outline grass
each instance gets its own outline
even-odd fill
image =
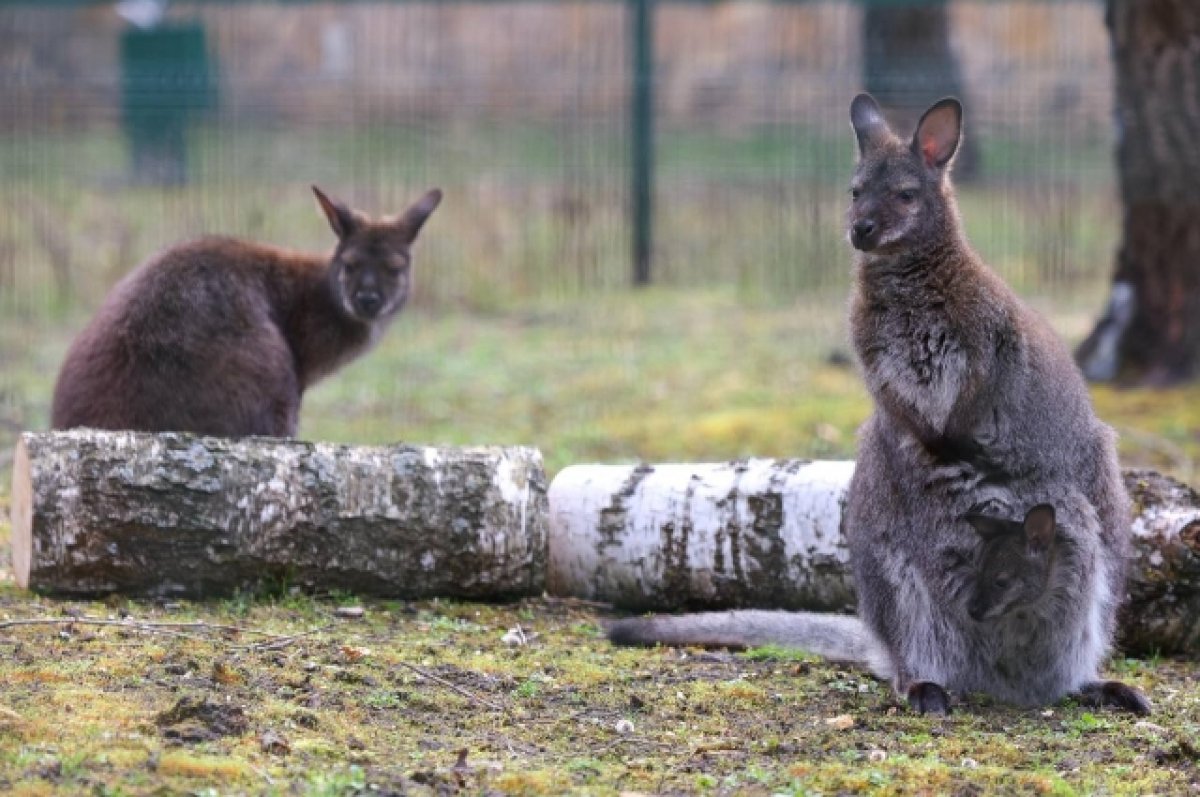
[[[312,130],[305,136],[246,138],[231,156],[212,135],[197,142],[201,181],[177,192],[113,184],[119,141],[48,136],[0,151],[0,171],[23,192],[0,244],[0,419],[20,428],[45,428],[55,371],[71,338],[114,278],[161,243],[213,229],[316,250],[330,243],[301,181],[240,179],[316,164],[303,179],[356,185],[355,202],[393,209],[437,176],[449,195],[418,249],[419,299],[372,352],[308,393],[302,415],[302,437],[350,442],[520,443],[540,446],[551,475],[571,463],[726,459],[745,456],[853,457],[855,430],[871,408],[860,381],[844,360],[847,256],[838,234],[847,141],[766,129],[729,144],[680,130],[662,159],[656,289],[628,292],[619,141],[600,133],[576,173],[570,143],[538,132],[496,131],[487,152],[453,132],[364,133],[360,141]],[[344,621],[278,651],[237,651],[234,643],[134,636],[108,627],[0,629],[0,790],[14,794],[639,794],[1180,794],[1200,788],[1200,692],[1193,663],[1117,658],[1111,669],[1148,692],[1158,708],[1150,724],[1065,703],[1045,710],[1017,710],[973,697],[949,719],[916,718],[897,706],[887,688],[858,673],[783,649],[761,648],[744,653],[615,649],[599,631],[609,613],[577,602],[547,599],[511,605],[371,602],[362,621]],[[1051,317],[1066,338],[1078,341],[1101,304],[1117,230],[1097,147],[1079,148],[1081,180],[986,184],[961,192],[971,237],[1004,277]],[[54,601],[19,592],[0,560],[0,620],[79,613],[248,625],[286,635],[324,624],[355,596],[261,595],[169,606],[117,599],[104,603]],[[1093,390],[1099,413],[1121,430],[1123,459],[1193,480],[1200,447],[1200,387],[1154,392]],[[183,697],[244,718],[228,736],[159,722]],[[1074,173],[1055,152],[992,141],[1018,174]],[[0,551],[5,551],[6,461],[16,431],[0,423]],[[519,623],[532,643],[511,647],[500,638]],[[414,665],[464,691],[424,678],[404,665]]]
[[[12,794],[244,793],[330,795],[369,793],[579,794],[660,793],[753,794],[1183,794],[1200,779],[1194,742],[1200,727],[1200,701],[1193,667],[1185,662],[1122,663],[1122,676],[1149,692],[1158,705],[1152,723],[1064,704],[1041,710],[1010,708],[972,697],[949,719],[918,718],[898,707],[888,688],[863,675],[783,650],[761,649],[744,653],[612,648],[597,631],[606,614],[585,604],[545,599],[502,607],[448,602],[368,603],[365,620],[345,621],[279,651],[238,652],[228,643],[129,636],[109,628],[25,628],[0,637],[0,786]],[[165,607],[137,602],[69,603],[36,599],[0,585],[0,611],[10,618],[77,612],[105,616],[120,610],[140,619],[203,620],[294,633],[331,620],[332,601],[297,595]],[[160,717],[185,697],[245,716],[245,728],[190,741],[174,739]],[[503,644],[502,633],[518,624],[534,639],[526,647]],[[405,663],[455,686],[457,691],[421,676]],[[265,735],[284,741],[267,750]]]
[[[846,353],[843,296],[834,292],[788,304],[747,301],[733,290],[603,293],[590,300],[540,301],[504,314],[467,314],[424,307],[405,313],[374,351],[308,392],[301,419],[301,437],[353,443],[526,444],[541,447],[551,474],[571,463],[728,459],[747,456],[853,458],[856,429],[871,409],[856,371],[836,361]],[[1121,432],[1122,457],[1127,466],[1154,467],[1192,482],[1200,452],[1200,386],[1158,391],[1094,388],[1098,412]],[[44,428],[56,367],[79,321],[0,324],[0,353],[9,364],[0,383],[0,414],[27,428]],[[1056,316],[1063,331],[1086,327],[1086,313]],[[15,432],[0,428],[0,451],[9,448]],[[8,488],[0,473],[0,495]]]
[[[763,647],[744,654],[612,649],[598,630],[609,614],[571,601],[539,600],[504,607],[446,602],[369,602],[366,621],[346,621],[278,652],[237,652],[228,644],[129,636],[104,628],[0,630],[0,788],[12,794],[221,794],[496,793],[528,795],[650,793],[751,794],[1183,794],[1200,782],[1200,695],[1194,663],[1117,659],[1112,669],[1148,692],[1158,707],[1151,724],[1065,704],[1043,711],[1014,709],[973,698],[949,720],[917,718],[897,707],[888,689],[863,675],[784,650]],[[828,361],[845,346],[840,295],[809,302],[750,302],[732,289],[601,294],[586,301],[540,301],[506,314],[465,314],[418,308],[401,319],[377,350],[311,391],[303,407],[302,436],[356,442],[534,443],[542,447],[551,473],[573,462],[728,458],[747,455],[849,457],[869,402],[853,369]],[[83,613],[243,624],[287,634],[323,624],[355,596],[266,595],[169,607],[138,602],[76,603],[31,597],[0,581],[0,616],[12,618]],[[1163,392],[1096,390],[1097,406],[1108,419],[1138,432],[1124,435],[1124,461],[1182,470],[1195,455],[1200,393],[1194,388]],[[4,375],[7,399],[26,427],[42,427],[54,370],[75,324],[0,325],[0,352],[22,364]],[[155,721],[181,699],[201,697],[243,711],[248,728],[237,734],[180,742]],[[415,665],[477,696],[479,701],[420,677],[400,662]],[[518,623],[534,642],[513,648],[499,638]],[[268,751],[262,740],[268,732],[286,740]]]

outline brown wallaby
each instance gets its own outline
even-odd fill
[[[332,256],[309,255],[227,238],[212,237],[170,247],[130,273],[112,291],[68,352],[55,388],[51,425],[57,429],[80,427],[150,431],[181,431],[220,436],[295,436],[302,393],[308,386],[368,349],[404,305],[410,291],[411,244],[441,199],[441,191],[432,189],[399,217],[374,220],[327,196],[314,186],[314,193],[338,240]]]
[[[963,232],[949,174],[961,138],[962,108],[956,99],[944,99],[925,111],[911,140],[893,134],[874,99],[864,93],[853,100],[850,117],[860,149],[846,218],[850,241],[858,251],[851,307],[851,337],[876,409],[863,427],[844,520],[861,619],[807,614],[733,613],[722,642],[736,643],[739,634],[751,644],[817,641],[810,649],[833,659],[860,661],[893,678],[897,690],[919,712],[946,713],[951,709],[945,688],[985,693],[1026,706],[1050,702],[1070,693],[1144,714],[1151,708],[1144,696],[1124,684],[1097,679],[1111,646],[1117,607],[1123,598],[1131,513],[1117,463],[1113,432],[1095,417],[1081,373],[1047,323],[1020,301],[970,248]],[[1034,612],[1011,612],[988,624],[974,622],[962,598],[982,544],[969,519],[980,513],[1009,517],[1022,507],[1053,502],[1059,522],[1053,586]],[[629,629],[617,629],[614,638],[629,638]],[[689,642],[682,635],[658,641]]]

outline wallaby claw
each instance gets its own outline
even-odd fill
[[[948,716],[951,712],[950,697],[943,687],[936,683],[928,681],[914,682],[907,690],[907,697],[910,707],[922,715],[929,714],[937,716]]]
[[[1140,691],[1119,681],[1095,681],[1084,685],[1079,692],[1079,702],[1084,705],[1098,707],[1107,706],[1130,712],[1139,716],[1146,716],[1152,713],[1152,704]]]

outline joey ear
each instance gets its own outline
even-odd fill
[[[892,134],[877,102],[871,95],[863,93],[856,96],[851,104],[850,111],[851,122],[857,138],[860,156],[865,154],[867,150],[887,139]]]
[[[964,518],[983,540],[987,541],[1013,532],[1013,522],[1002,518],[973,512],[965,515]]]
[[[1049,550],[1054,542],[1056,531],[1056,520],[1054,506],[1047,504],[1039,504],[1029,510],[1025,517],[1023,526],[1028,546],[1031,550],[1039,552]]]
[[[358,226],[359,220],[356,214],[345,204],[329,198],[314,184],[312,189],[332,229],[339,239],[344,239]]]
[[[944,98],[933,105],[923,114],[913,137],[912,150],[928,168],[942,170],[952,161],[961,140],[963,110],[960,102],[954,98]]]
[[[439,205],[443,195],[441,189],[433,188],[426,193],[397,219],[397,224],[403,227],[408,236],[409,242],[413,241],[428,218]]]

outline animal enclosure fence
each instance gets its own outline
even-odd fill
[[[29,428],[44,425],[50,380],[66,340],[120,275],[167,242],[211,232],[242,236],[299,248],[327,249],[331,236],[311,205],[310,182],[374,211],[397,211],[427,187],[440,185],[448,197],[419,244],[416,306],[441,317],[530,316],[536,307],[582,320],[568,334],[606,335],[605,321],[581,319],[591,298],[626,291],[631,282],[733,295],[742,304],[791,307],[820,321],[829,332],[788,342],[819,358],[836,346],[850,268],[840,224],[854,143],[846,121],[849,99],[863,87],[905,87],[914,106],[934,100],[946,83],[916,79],[911,60],[938,55],[926,77],[952,63],[966,104],[975,164],[960,193],[969,232],[985,255],[1020,292],[1055,309],[1055,320],[1068,335],[1080,335],[1103,300],[1119,224],[1112,161],[1112,78],[1102,4],[1093,0],[955,2],[592,0],[481,2],[394,2],[0,3],[0,417]],[[928,14],[916,32],[873,13],[899,6]]]

